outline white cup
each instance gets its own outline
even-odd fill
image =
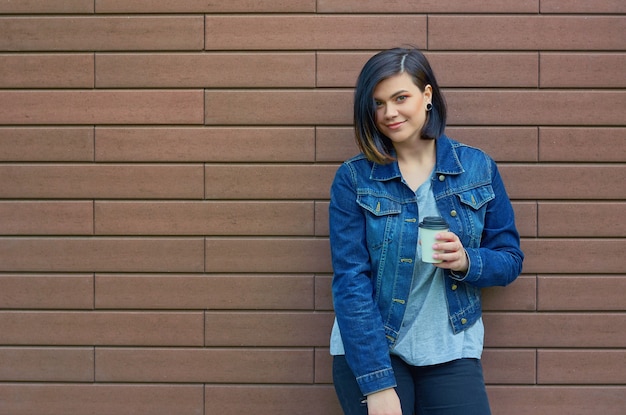
[[[420,238],[422,261],[428,263],[440,263],[443,261],[433,258],[434,253],[441,252],[433,249],[433,246],[436,242],[435,236],[440,232],[447,231],[449,228],[447,223],[443,218],[431,216],[429,217],[425,217],[419,225]]]

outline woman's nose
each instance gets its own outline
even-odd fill
[[[385,109],[385,116],[388,118],[393,118],[398,115],[398,112],[395,106],[393,105],[387,105]]]

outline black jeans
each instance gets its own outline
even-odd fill
[[[392,364],[398,385],[396,391],[400,399],[403,415],[491,415],[485,387],[481,362],[477,359],[461,359],[437,365],[421,367],[410,366],[397,357],[392,356]],[[344,356],[335,356],[333,362],[333,375],[335,389],[345,415],[367,415],[367,407],[352,371],[348,366]]]

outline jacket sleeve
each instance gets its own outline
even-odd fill
[[[466,248],[470,267],[463,277],[451,273],[452,278],[478,287],[505,286],[514,281],[521,272],[524,255],[520,248],[520,237],[515,224],[514,212],[503,182],[495,162],[489,158],[492,186],[495,196],[488,204],[479,248]]]
[[[389,355],[389,349],[380,312],[373,298],[373,288],[371,266],[366,241],[365,213],[357,204],[356,190],[357,185],[355,176],[347,164],[343,164],[338,170],[331,188],[329,213],[331,254],[334,275],[332,285],[333,298],[335,313],[344,345],[346,359],[356,378],[362,393],[365,395],[396,386],[396,382]]]

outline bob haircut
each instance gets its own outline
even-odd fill
[[[423,92],[428,84],[432,89],[432,109],[427,112],[426,119],[421,131],[421,139],[436,139],[443,134],[446,123],[446,104],[429,63],[424,55],[418,50],[414,48],[393,48],[379,53],[370,58],[362,69],[357,80],[354,99],[354,120],[355,136],[358,147],[370,161],[381,164],[385,164],[395,160],[393,145],[390,139],[381,133],[376,126],[376,109],[373,97],[374,90],[379,83],[386,79],[405,72],[410,75],[415,85]]]

